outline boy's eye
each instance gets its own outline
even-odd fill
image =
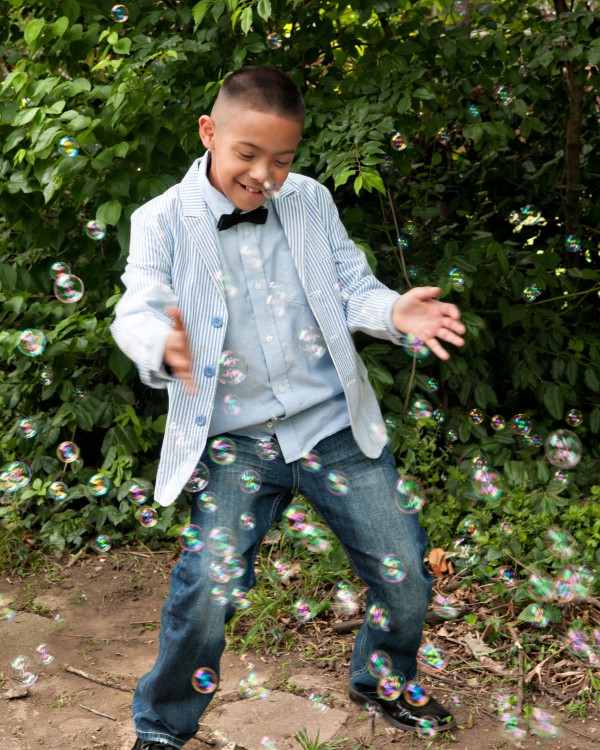
[[[289,164],[289,162],[277,162],[275,163],[277,167],[282,168],[287,167]]]
[[[240,157],[247,160],[252,158],[253,155],[251,154],[239,153]]]

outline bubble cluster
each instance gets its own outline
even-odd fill
[[[546,456],[549,462],[554,466],[560,469],[572,469],[581,461],[582,455],[582,444],[576,434],[569,430],[564,429],[560,429],[550,433],[546,439],[544,444]]]
[[[36,357],[42,354],[46,346],[46,337],[42,331],[35,329],[25,329],[20,335],[17,344],[18,350],[23,354],[30,357]]]
[[[71,274],[63,274],[54,282],[54,293],[56,298],[61,302],[68,304],[76,303],[82,299],[84,292],[84,284],[80,278]]]
[[[86,236],[95,241],[99,241],[105,238],[107,233],[107,226],[103,222],[93,219],[87,222],[84,229]]]
[[[202,694],[211,694],[217,689],[218,683],[218,678],[215,671],[206,667],[201,667],[194,672],[192,676],[192,687],[198,692]]]
[[[394,498],[396,506],[401,512],[408,514],[413,514],[419,512],[423,507],[425,503],[425,490],[419,481],[410,475],[399,478],[395,486],[395,493]]]
[[[308,327],[301,330],[297,336],[297,347],[300,353],[306,358],[310,360],[317,360],[324,356],[327,350],[326,344],[322,333],[320,329],[315,327]]]
[[[390,143],[391,147],[396,151],[400,152],[405,150],[408,144],[406,137],[400,132],[397,132],[391,136]]]
[[[78,155],[80,147],[79,143],[75,137],[71,136],[62,136],[58,142],[58,150],[60,155],[68,158],[72,158]]]

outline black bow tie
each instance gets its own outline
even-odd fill
[[[236,208],[231,214],[222,214],[218,222],[217,227],[218,231],[225,230],[242,222],[249,222],[257,224],[265,224],[267,218],[268,210],[264,207],[260,207],[253,210],[242,214],[241,210]]]

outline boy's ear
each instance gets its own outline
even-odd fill
[[[199,132],[200,138],[205,148],[212,149],[214,145],[215,124],[213,118],[207,115],[202,115],[199,119]]]

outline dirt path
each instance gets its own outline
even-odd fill
[[[134,742],[130,719],[131,692],[138,677],[152,665],[157,651],[158,623],[173,557],[170,553],[152,556],[123,550],[102,559],[93,555],[58,573],[54,568],[27,579],[0,579],[0,595],[14,603],[15,617],[0,621],[0,749],[5,750],[93,750],[129,750]],[[541,737],[526,731],[522,737],[508,733],[489,704],[497,693],[516,694],[515,680],[504,680],[457,657],[442,674],[422,679],[457,715],[459,729],[430,741],[392,729],[380,719],[372,722],[365,712],[350,703],[346,695],[347,665],[353,636],[334,634],[326,623],[300,637],[297,649],[277,655],[243,654],[228,650],[224,658],[222,683],[197,739],[185,747],[207,750],[212,746],[240,747],[249,750],[286,750],[301,747],[293,736],[304,729],[310,739],[329,743],[318,750],[333,750],[331,745],[356,750],[362,747],[443,748],[452,746],[472,750],[551,747],[556,750],[591,750],[600,746],[600,716],[597,708],[582,703],[581,713],[568,712],[556,697],[540,696],[534,698],[562,724],[557,737]],[[243,700],[238,685],[253,671],[269,696],[262,700]],[[28,671],[38,679],[27,689],[11,678],[20,675],[26,682]],[[19,671],[10,666],[18,656],[24,656],[27,664]]]

